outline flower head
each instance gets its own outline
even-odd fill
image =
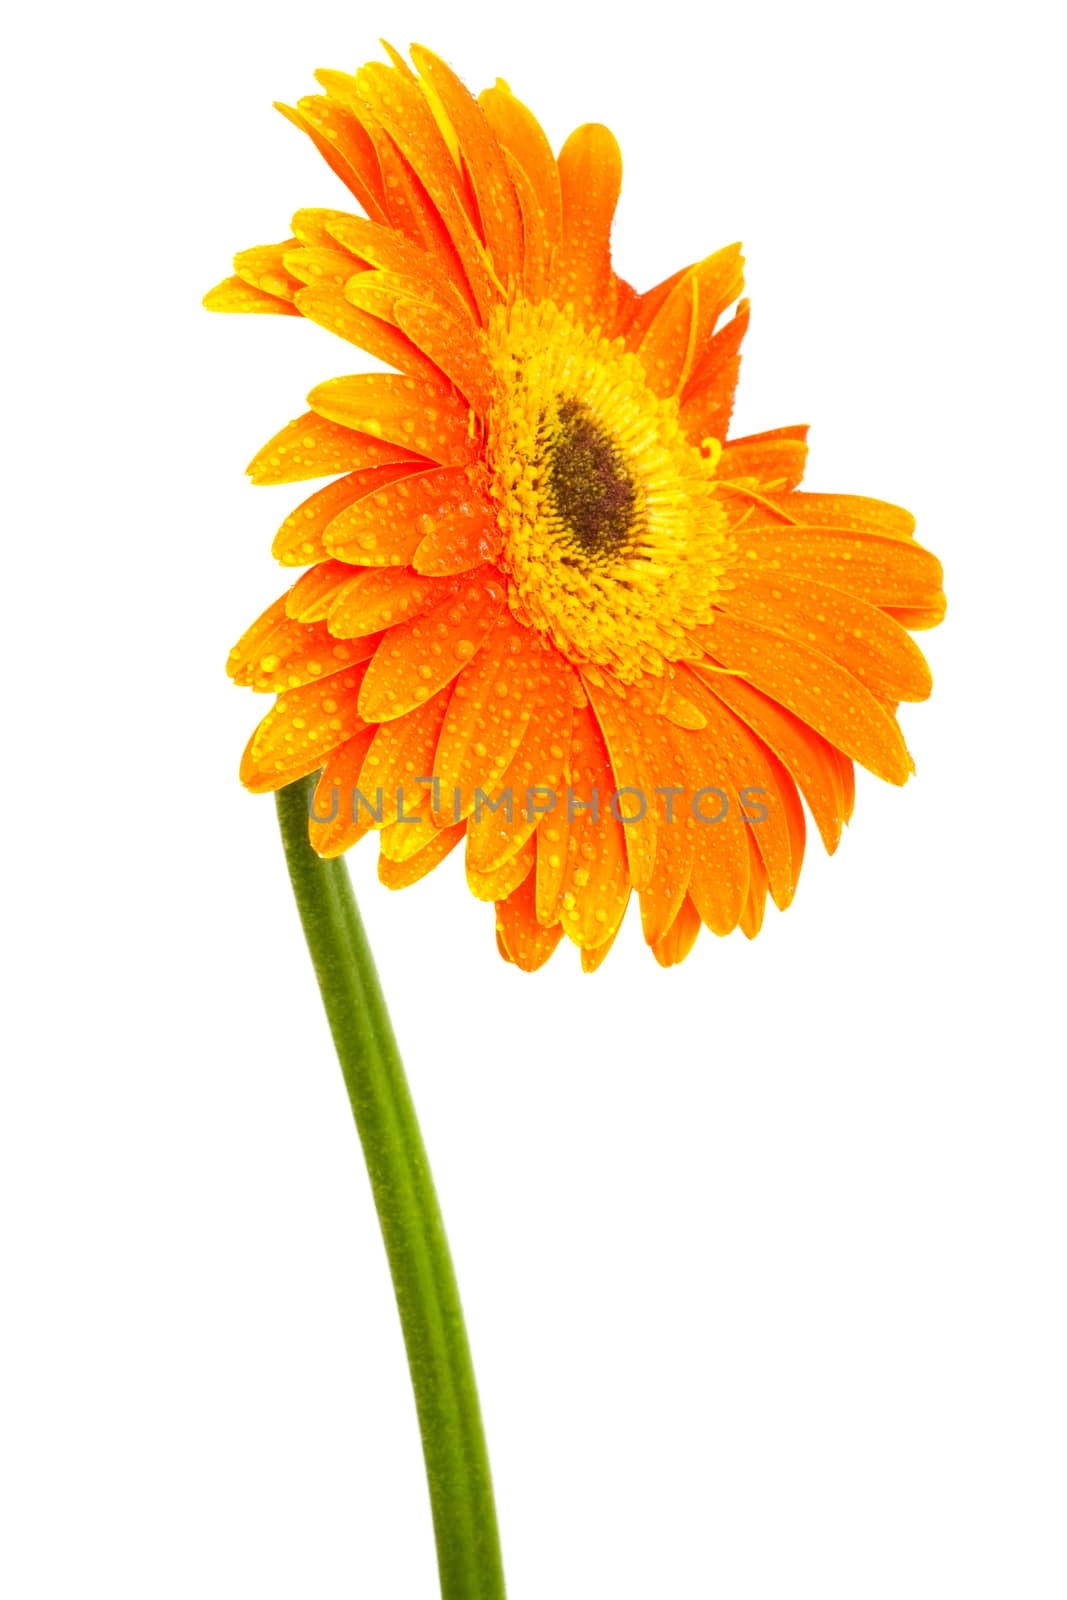
[[[308,569],[239,641],[228,668],[238,683],[279,695],[246,749],[241,777],[254,792],[275,789],[321,769],[309,828],[317,851],[335,856],[371,830],[380,833],[380,877],[394,888],[416,881],[463,841],[472,893],[496,904],[499,949],[524,969],[539,967],[566,933],[590,970],[604,958],[636,889],[645,937],[662,965],[684,958],[700,930],[758,932],[768,894],[783,909],[794,895],[806,838],[802,794],[829,852],[852,812],[854,762],[899,785],[912,770],[895,709],[930,693],[929,669],[907,630],[936,625],[944,611],[939,562],[912,539],[913,518],[895,506],[854,496],[801,493],[807,429],[793,426],[732,440],[727,433],[748,314],[739,248],[731,245],[640,294],[614,272],[609,243],[622,166],[615,138],[597,124],[577,128],[556,158],[538,122],[501,81],[474,100],[447,65],[416,46],[411,59],[318,75],[323,91],[284,113],[308,134],[364,212],[302,210],[285,242],[240,253],[235,275],[206,296],[211,309],[306,316],[394,369],[326,380],[248,468],[257,484],[331,479],[285,519],[273,548],[282,565]]]

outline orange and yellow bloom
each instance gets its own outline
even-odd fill
[[[806,837],[802,794],[827,849],[834,851],[853,804],[853,762],[898,785],[913,768],[896,719],[897,704],[929,695],[930,673],[908,631],[935,625],[945,613],[939,562],[914,541],[911,516],[879,500],[799,491],[807,451],[803,426],[731,439],[728,430],[747,316],[739,248],[731,245],[640,294],[614,272],[609,242],[622,168],[616,140],[600,125],[579,127],[555,157],[539,124],[502,81],[475,100],[442,60],[415,46],[411,60],[318,74],[323,90],[285,113],[309,135],[365,213],[299,211],[288,240],[239,254],[235,274],[206,297],[212,309],[306,316],[395,370],[332,378],[311,391],[308,410],[266,444],[248,469],[257,484],[331,479],[285,519],[273,548],[282,565],[308,570],[246,633],[229,660],[236,682],[279,695],[245,751],[242,780],[259,793],[319,771],[310,838],[321,855],[338,855],[372,829],[380,834],[380,877],[393,888],[415,882],[462,842],[472,893],[496,904],[498,943],[506,958],[533,970],[567,934],[591,971],[605,956],[636,890],[645,938],[665,966],[686,956],[700,930],[758,932],[768,894],[783,909],[795,893]]]

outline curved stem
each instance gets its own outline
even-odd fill
[[[443,1600],[503,1600],[505,1589],[488,1457],[468,1340],[446,1234],[416,1116],[369,947],[343,861],[319,859],[308,842],[309,782],[303,779],[278,792],[276,802],[289,873],[363,1149],[393,1281],[413,1385],[429,1486]]]

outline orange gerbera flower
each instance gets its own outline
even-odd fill
[[[471,891],[496,903],[499,948],[508,959],[534,970],[567,933],[590,971],[604,958],[636,889],[646,939],[664,966],[683,959],[703,923],[717,933],[759,931],[768,892],[781,909],[793,899],[805,843],[803,796],[830,852],[853,808],[853,761],[900,785],[912,769],[895,708],[930,693],[929,668],[906,630],[934,626],[945,613],[939,562],[912,539],[913,518],[873,499],[799,492],[807,429],[793,426],[733,440],[726,437],[749,308],[742,293],[740,248],[725,248],[640,294],[613,271],[609,235],[622,177],[619,149],[607,128],[580,126],[555,158],[540,125],[502,81],[474,100],[447,64],[416,46],[411,59],[318,75],[323,91],[284,113],[308,134],[364,211],[301,210],[286,241],[240,253],[235,275],[206,296],[211,309],[307,316],[397,370],[330,379],[311,392],[308,411],[270,440],[248,469],[257,484],[332,477],[285,520],[273,548],[282,565],[309,569],[246,633],[229,660],[236,682],[280,695],[247,746],[241,777],[257,793],[321,770],[309,828],[317,852],[335,856],[372,829],[380,833],[380,878],[394,888],[417,881],[463,840]]]

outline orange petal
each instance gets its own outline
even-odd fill
[[[294,214],[291,223],[293,235],[304,247],[311,249],[333,249],[339,245],[347,251],[344,241],[332,232],[335,226],[343,228],[346,223],[363,223],[367,228],[381,227],[349,213],[329,208],[302,208]],[[357,271],[359,263],[354,263],[349,271]]]
[[[364,129],[372,145],[380,174],[385,222],[414,242],[423,244],[439,234],[442,242],[448,240],[444,228],[425,195],[418,192],[420,187],[410,167],[372,111],[356,77],[334,71],[318,70],[315,75],[331,97],[351,110]],[[403,74],[409,82],[414,79],[409,67],[403,67]],[[450,240],[447,247],[452,255]],[[434,220],[429,226],[431,212]]]
[[[692,865],[687,890],[703,922],[721,937],[736,927],[742,913],[749,884],[749,844],[738,789],[747,779],[738,780],[734,770],[730,745],[721,738],[723,730],[705,699],[699,703],[708,710],[709,721],[701,732],[675,731],[672,736],[682,762],[680,781],[688,791],[682,802],[694,820]]]
[[[445,465],[458,466],[468,459],[469,408],[444,387],[436,389],[415,379],[391,374],[364,373],[328,380],[312,390],[307,400],[314,413],[330,422],[391,443]]]
[[[943,612],[942,569],[938,559],[914,541],[875,534],[837,532],[827,528],[797,527],[781,523],[758,525],[749,521],[736,531],[743,564],[754,563],[764,572],[784,572],[796,578],[813,579],[878,606]]]
[[[390,136],[380,130],[377,141],[390,200],[390,209],[395,226],[402,227],[409,238],[437,261],[474,322],[480,326],[487,313],[482,309],[491,302],[492,290],[481,256],[483,249],[465,210],[459,209],[455,224],[466,240],[466,256],[471,265],[471,273],[467,270],[446,224],[428,196],[419,178]],[[471,274],[484,273],[479,279],[480,301],[471,285]]]
[[[478,237],[462,204],[460,173],[420,87],[392,68],[371,62],[356,74],[359,93],[415,174],[439,217],[461,263],[465,277],[483,320],[497,297]]]
[[[837,767],[839,785],[842,797],[842,816],[846,824],[850,821],[853,814],[855,797],[855,779],[853,762],[832,746],[828,746]]]
[[[383,853],[379,855],[378,872],[380,881],[387,887],[394,889],[408,887],[425,876],[445,858],[464,839],[465,825],[461,823],[456,826],[440,829],[424,828],[425,843],[417,852],[401,861],[394,861],[384,854],[384,833],[383,838]]]
[[[562,937],[562,929],[558,923],[547,929],[537,921],[534,906],[534,876],[530,873],[510,896],[496,904],[496,921],[499,948],[506,959],[528,972],[537,970],[548,960]]]
[[[767,872],[776,903],[783,909],[791,902],[798,882],[804,852],[805,828],[803,813],[794,782],[781,762],[748,725],[700,682],[687,673],[695,699],[705,715],[709,735],[721,751],[737,793],[742,819],[761,818],[749,822]]]
[[[517,753],[536,706],[544,667],[540,638],[514,622],[508,611],[499,616],[482,649],[457,678],[436,755],[435,768],[447,795],[460,791],[460,816],[467,816],[474,810],[476,789],[491,800],[498,800],[497,789]],[[511,810],[522,801],[524,797],[511,795]],[[492,893],[485,898],[505,898]],[[486,868],[474,868],[484,876]]]
[[[915,518],[907,510],[887,502],[854,495],[824,494],[799,491],[783,494],[768,491],[763,498],[768,507],[789,522],[806,527],[822,526],[845,532],[874,533],[897,538],[911,538],[915,528]],[[753,516],[753,522],[763,520],[758,516]]]
[[[230,653],[227,664],[227,674],[233,678],[238,672],[245,673],[257,661],[260,650],[286,615],[286,597],[284,595],[272,603],[249,627]]]
[[[459,170],[460,158],[454,133],[431,86],[422,84],[400,56],[386,44],[394,69],[372,63],[356,79],[343,74],[321,72],[315,75],[363,121],[374,145],[381,173],[388,223],[422,246],[444,267],[461,295],[480,319],[492,300],[493,289],[487,254],[470,220],[475,213],[474,198],[465,173]],[[401,104],[398,118],[387,114],[398,105],[397,86]]]
[[[673,923],[661,939],[652,945],[653,956],[662,967],[667,968],[682,962],[692,949],[702,925],[700,917],[691,899],[687,896],[684,900]]]
[[[510,152],[505,151],[505,159],[519,205],[523,232],[523,252],[521,274],[521,288],[523,299],[536,304],[547,297],[551,252],[546,233],[544,214],[529,178]]]
[[[466,873],[468,886],[475,897],[485,901],[504,900],[517,889],[532,872],[535,864],[536,848],[534,837],[530,837],[523,847],[517,851],[502,865],[487,873],[481,873],[467,865]]]
[[[386,567],[365,570],[353,576],[335,596],[329,610],[329,631],[337,639],[353,639],[370,634],[423,614],[455,592],[456,581],[421,577],[406,567]]]
[[[371,656],[377,644],[376,638],[349,643],[333,638],[322,621],[309,625],[287,616],[287,596],[282,596],[254,623],[230,653],[226,670],[235,683],[262,692],[278,693],[331,676]]]
[[[423,275],[368,267],[349,277],[345,285],[345,292],[351,304],[392,325],[396,324],[395,310],[398,303],[405,300],[437,305],[464,321],[472,328],[466,308],[441,292],[436,283]],[[440,385],[441,379],[439,374],[434,381]]]
[[[303,245],[294,239],[286,246],[277,248],[284,250],[282,263],[292,282],[292,295],[309,286],[342,288],[349,278],[362,275],[366,269],[346,251],[337,247],[332,240],[325,245]]]
[[[582,949],[596,947],[614,935],[624,915],[631,887],[623,827],[611,812],[610,803],[615,787],[611,763],[598,721],[588,707],[575,712],[566,770],[567,794],[560,802],[568,808],[566,863],[561,876],[557,913],[565,934]]]
[[[468,400],[480,417],[486,418],[496,394],[496,383],[488,358],[484,334],[464,319],[435,306],[410,300],[399,300],[395,307],[395,322],[408,338],[426,357]]]
[[[798,425],[727,441],[723,449],[716,471],[717,477],[725,482],[753,478],[763,490],[777,492],[794,490],[803,476],[807,455],[807,425]]]
[[[484,576],[468,578],[462,588],[426,615],[390,629],[368,667],[361,693],[361,710],[366,721],[384,721],[404,714],[448,684],[475,655],[492,627],[504,601],[504,588],[488,568]]]
[[[637,349],[656,316],[674,289],[691,269],[683,266],[656,285],[640,294],[633,294],[628,309],[624,314],[623,327],[627,347],[633,350]]]
[[[522,229],[518,205],[500,146],[479,104],[447,65],[424,47],[412,45],[411,55],[416,67],[437,96],[456,135],[463,161],[475,194],[482,236],[487,246],[497,278],[506,286],[510,278],[518,278],[522,257]]]
[[[870,693],[849,671],[817,650],[776,631],[720,611],[710,629],[701,631],[700,640],[720,665],[740,673],[825,736],[837,748],[891,783],[904,784],[910,772],[910,759],[899,730]]]
[[[515,97],[504,80],[497,79],[495,86],[482,92],[478,99],[496,136],[524,173],[537,200],[550,250],[558,244],[562,235],[562,197],[559,170],[549,141],[533,113]]]
[[[440,383],[440,375],[434,363],[402,332],[388,322],[353,304],[343,288],[332,285],[317,285],[300,290],[296,297],[297,308],[305,318],[349,342],[396,369],[410,379],[419,379],[431,384]],[[369,272],[349,281],[356,283],[375,274]]]
[[[874,693],[896,700],[916,701],[928,698],[933,683],[925,658],[904,629],[875,606],[817,581],[784,573],[764,574],[757,570],[743,573],[735,588],[721,594],[719,604],[732,615],[784,633],[836,661]]]
[[[333,104],[324,97],[314,96],[301,100],[299,110],[277,103],[276,107],[286,118],[310,137],[327,163],[356,198],[370,217],[382,222],[387,221],[381,170],[373,142],[351,111]]]
[[[528,109],[512,96],[504,80],[497,80],[496,86],[483,92],[479,99],[491,126],[504,147],[505,162],[514,187],[522,218],[523,248],[522,281],[526,299],[541,300],[547,292],[549,270],[553,253],[559,246],[562,227],[562,203],[559,172],[554,155],[542,129]]]
[[[806,823],[803,807],[795,785],[784,766],[772,752],[766,749],[765,754],[771,769],[771,778],[766,786],[770,796],[778,800],[785,819],[789,838],[790,871],[787,879],[778,869],[775,831],[763,831],[761,824],[756,824],[760,829],[754,835],[775,904],[781,910],[785,910],[792,901],[799,878],[806,848]],[[838,754],[842,766],[847,767],[850,777],[853,771],[852,763]],[[851,800],[846,805],[845,820],[851,816]]]
[[[480,820],[470,819],[469,828],[468,858],[476,870],[488,871],[501,864],[538,828],[539,843],[543,834],[557,834],[562,863],[566,838],[566,798],[563,792],[564,763],[570,738],[575,679],[572,670],[551,650],[546,650],[534,713],[506,775],[513,797],[512,816],[486,810]]]
[[[698,666],[692,669],[706,684],[711,693],[737,714],[783,763],[807,801],[828,853],[835,852],[848,814],[839,754],[830,743],[796,716],[739,677],[718,673],[706,673]]]
[[[400,816],[417,814],[425,808],[430,791],[429,781],[436,775],[435,756],[444,717],[451,699],[452,689],[448,687],[404,716],[378,725],[359,776],[358,787],[376,802],[379,790],[382,794],[384,823],[395,823]],[[427,826],[433,820],[427,816]]]
[[[321,857],[335,857],[350,848],[374,826],[373,813],[359,801],[359,774],[367,751],[375,733],[374,728],[366,728],[328,756],[314,793],[310,809],[309,834],[312,847]]]
[[[739,924],[742,931],[749,940],[755,938],[762,927],[768,888],[768,879],[758,852],[753,844],[751,848],[751,873],[747,898]]]
[[[642,926],[646,943],[656,944],[676,917],[688,890],[695,858],[697,829],[703,826],[694,816],[688,797],[661,793],[661,789],[677,788],[686,769],[676,729],[658,714],[647,714],[641,718],[642,743],[647,751],[642,789],[648,805],[657,809],[655,862],[650,880],[639,896]]]
[[[414,452],[337,424],[312,411],[292,421],[261,448],[246,470],[257,485],[272,485],[334,475],[367,468],[419,460]]]
[[[749,324],[749,301],[742,300],[733,318],[713,336],[693,369],[683,390],[680,420],[689,437],[698,444],[708,436],[725,441],[732,412],[740,365],[740,347]]]
[[[288,270],[284,258],[299,245],[295,238],[273,245],[255,247],[241,252],[234,259],[234,268],[237,275],[249,285],[271,295],[291,302],[301,286],[301,281]]]
[[[470,302],[460,291],[452,274],[438,257],[391,227],[384,227],[363,218],[333,214],[326,226],[330,237],[361,261],[387,275],[395,275],[419,284],[421,298],[450,305],[458,311],[469,310]],[[293,223],[295,232],[300,213]]]
[[[389,190],[372,130],[367,126],[365,109],[350,92],[355,80],[343,74],[316,73],[316,77],[328,90],[328,94],[302,97],[298,103],[297,114],[328,163],[359,201],[368,216],[383,221],[392,220]],[[332,85],[322,81],[331,76],[336,80]],[[278,106],[284,115],[291,116],[286,107]]]
[[[436,518],[430,517],[432,526],[419,543],[413,554],[412,563],[416,571],[427,575],[446,576],[465,572],[484,562],[494,560],[500,551],[501,535],[495,515],[481,500],[472,496],[470,501],[459,505]]]
[[[663,688],[656,710],[658,715],[678,727],[698,731],[706,725],[706,719],[691,691],[692,685],[682,666],[668,663],[662,680]]]
[[[652,770],[647,761],[642,739],[647,742],[647,729],[640,726],[629,712],[625,702],[618,694],[587,679],[582,680],[604,739],[611,764],[613,783],[602,801],[605,806],[613,791],[625,788],[635,789],[647,797],[654,791],[656,778],[653,773],[651,783],[647,780]],[[628,824],[624,830],[627,856],[633,885],[638,890],[647,888],[651,880],[655,857],[657,824],[655,809],[647,804],[644,815]],[[632,795],[625,800],[627,812],[635,804]]]
[[[552,926],[558,919],[568,861],[568,848],[570,824],[566,811],[564,794],[555,814],[537,824],[535,835],[537,846],[536,885],[536,911],[539,921],[546,926]]]
[[[583,973],[589,974],[598,970],[613,946],[619,930],[617,928],[610,938],[595,947],[582,947],[581,952],[581,964]]]
[[[671,289],[656,312],[640,343],[639,352],[652,390],[663,395],[681,394],[710,342],[717,322],[725,309],[740,293],[743,286],[743,261],[738,244],[732,244],[689,268]]]
[[[445,469],[400,478],[366,495],[338,513],[323,532],[323,543],[333,556],[363,566],[409,565],[423,540],[445,528],[445,542],[463,537],[468,523],[479,515],[480,503],[465,471]]]
[[[613,338],[625,335],[638,298],[637,292],[631,284],[616,274],[614,289],[614,314],[607,327],[608,335]]]
[[[591,324],[609,319],[613,311],[614,276],[611,265],[610,231],[621,187],[622,163],[618,144],[609,129],[597,124],[585,124],[571,133],[558,158],[562,200],[562,239],[553,267],[553,297],[562,308],[572,303],[581,318]]]
[[[920,631],[938,626],[943,620],[946,613],[946,599],[942,595],[937,603],[927,608],[909,607],[886,607],[886,614],[890,616],[902,626],[913,631]]]
[[[204,296],[202,303],[207,310],[219,312],[299,315],[297,309],[286,299],[277,297],[248,283],[237,275],[220,282]]]
[[[326,619],[331,604],[339,589],[349,582],[358,569],[344,563],[327,560],[316,564],[300,577],[285,597],[286,615],[302,623],[321,622]]]
[[[395,819],[390,815],[380,832],[380,847],[382,856],[398,865],[408,862],[427,847],[435,830],[435,820],[432,813],[430,796],[427,792],[413,807],[405,802],[403,808],[398,807]]]
[[[361,499],[404,477],[432,470],[429,462],[404,461],[399,463],[354,472],[324,487],[299,505],[286,519],[279,530],[272,547],[273,557],[284,565],[301,566],[326,560],[325,530],[340,514]]]
[[[339,675],[283,693],[257,728],[246,749],[241,768],[241,781],[254,792],[269,792],[315,770],[329,752],[361,732],[367,723],[358,713],[358,692],[367,664],[362,664]]]

